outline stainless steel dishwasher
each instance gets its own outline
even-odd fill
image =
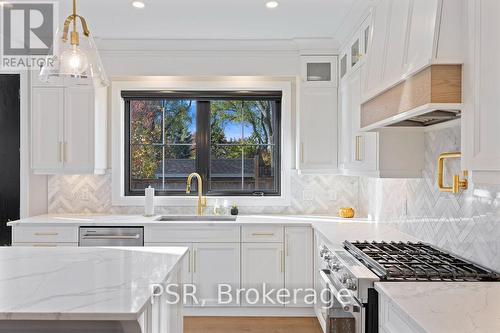
[[[104,246],[144,246],[144,227],[79,227],[79,247]]]

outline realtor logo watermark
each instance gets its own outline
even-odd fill
[[[40,68],[47,63],[52,62],[53,48],[55,38],[56,25],[58,21],[58,6],[57,2],[43,1],[32,2],[28,1],[14,1],[10,2],[3,2],[0,7],[1,11],[1,39],[0,68],[3,70],[12,70]]]

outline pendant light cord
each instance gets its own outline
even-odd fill
[[[76,0],[73,0],[73,31],[77,32],[76,31],[76,23],[77,25],[76,21],[77,19],[76,10]]]

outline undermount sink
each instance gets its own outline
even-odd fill
[[[165,222],[199,222],[222,221],[236,221],[236,216],[160,216],[160,217],[156,219],[156,221]]]

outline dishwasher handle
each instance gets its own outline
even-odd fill
[[[108,239],[117,240],[121,239],[125,240],[132,239],[140,239],[141,235],[140,234],[130,235],[92,235],[86,234],[82,236],[82,239]]]

